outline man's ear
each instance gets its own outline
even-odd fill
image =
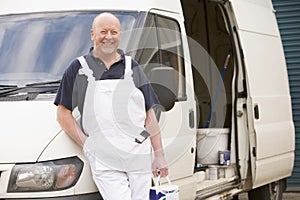
[[[90,29],[90,36],[92,41],[93,41],[94,35],[94,30],[92,29]]]

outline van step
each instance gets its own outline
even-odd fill
[[[235,187],[238,187],[237,180],[238,180],[237,176],[233,176],[235,177],[227,178],[222,178],[215,180],[206,180],[202,181],[197,184],[197,190],[196,194],[198,198],[200,197],[213,195],[214,193],[218,193],[224,191],[224,189],[231,189]]]

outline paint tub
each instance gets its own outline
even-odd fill
[[[229,129],[227,128],[206,128],[204,129],[198,129],[197,132],[197,163],[204,164],[204,165],[213,164],[218,164],[219,159],[218,156],[218,152],[220,151],[224,151],[228,149],[228,145]]]

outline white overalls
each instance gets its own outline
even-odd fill
[[[95,80],[93,73],[83,57],[78,58],[82,66],[78,74],[85,74],[88,78],[88,82],[82,116],[82,124],[84,132],[89,136],[84,145],[84,153],[90,162],[93,178],[102,196],[106,200],[145,200],[149,199],[149,189],[151,185],[151,144],[149,138],[141,144],[135,143],[135,137],[143,131],[146,116],[144,96],[140,90],[136,88],[133,81],[131,65],[131,58],[125,55],[125,70],[124,79]]]

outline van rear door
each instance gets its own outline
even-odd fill
[[[271,0],[230,0],[237,25],[237,29],[244,56],[244,60],[248,93],[247,100],[247,108],[249,128],[251,167],[252,171],[253,187],[257,187],[291,175],[294,161],[294,150],[295,146],[294,135],[294,127],[292,119],[291,104],[289,89],[287,72],[284,55],[279,32]]]

